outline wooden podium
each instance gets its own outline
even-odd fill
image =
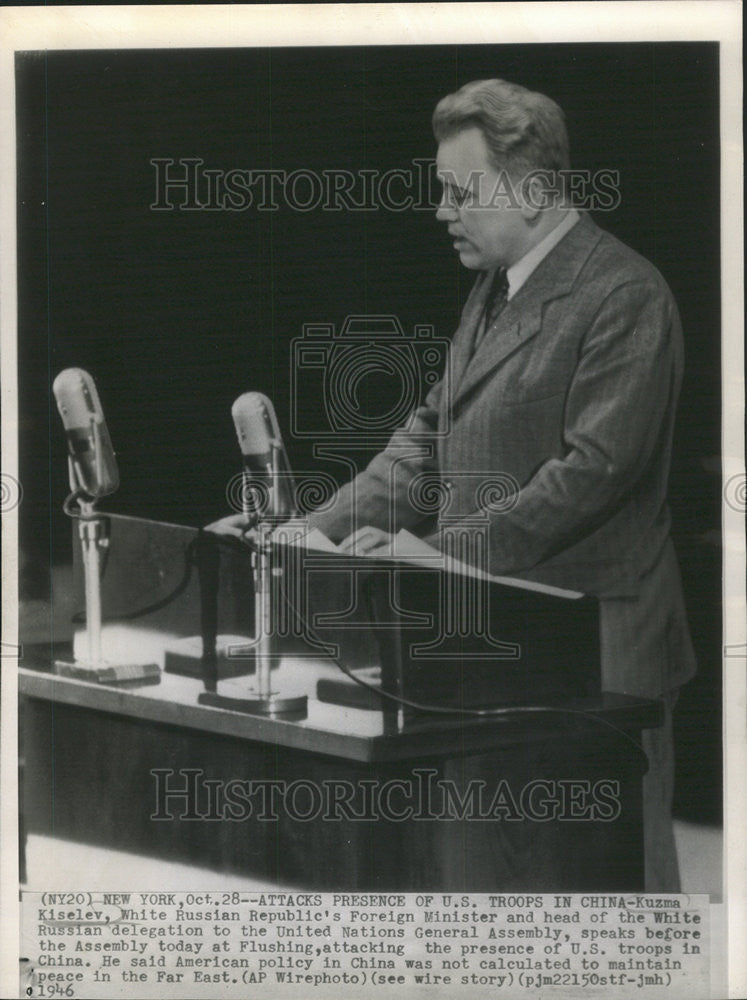
[[[159,685],[122,688],[54,676],[49,669],[58,651],[47,644],[27,651],[18,682],[23,699],[23,736],[26,760],[24,798],[28,830],[275,880],[280,885],[322,889],[428,891],[630,891],[643,889],[641,779],[647,764],[639,745],[641,730],[661,724],[660,706],[655,702],[590,691],[556,692],[541,706],[476,717],[444,704],[438,714],[343,705],[318,700],[317,691],[340,682],[340,669],[322,647],[333,642],[333,630],[315,636],[312,650],[292,630],[276,672],[277,686],[308,694],[308,710],[303,718],[267,718],[197,703],[204,679],[164,672]],[[147,646],[150,654],[198,631],[204,604],[193,562],[195,530],[112,516],[109,560],[102,575],[104,627],[111,626],[113,643]],[[240,553],[231,553],[221,571],[217,631],[239,635],[252,631],[246,616],[252,582]],[[371,668],[382,645],[360,631],[347,669]],[[333,585],[326,591],[327,615],[340,626]],[[218,680],[224,690],[241,692],[246,676]]]

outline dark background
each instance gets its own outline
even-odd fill
[[[671,487],[675,532],[701,673],[681,698],[679,718],[679,812],[695,818],[718,818],[720,803],[720,392],[718,46],[714,43],[624,44],[237,50],[117,51],[26,53],[17,56],[20,472],[24,489],[20,534],[25,558],[21,592],[36,597],[48,590],[49,565],[70,559],[70,531],[60,507],[67,492],[66,446],[50,386],[64,367],[81,366],[94,375],[119,461],[121,488],[103,506],[121,513],[190,524],[203,524],[227,512],[226,485],[240,465],[229,405],[242,392],[259,389],[272,397],[295,469],[317,468],[309,442],[290,435],[290,343],[310,321],[340,324],[348,314],[394,313],[408,332],[417,324],[432,324],[438,337],[451,337],[472,280],[431,211],[301,212],[283,204],[277,211],[151,211],[157,187],[151,159],[200,157],[207,169],[409,169],[414,159],[436,154],[429,118],[438,99],[471,79],[500,76],[548,94],[566,111],[575,168],[620,170],[621,204],[595,220],[657,264],[672,288],[683,316],[687,356]],[[300,400],[308,427],[322,421],[321,391]],[[379,385],[368,387],[373,408],[380,402]]]

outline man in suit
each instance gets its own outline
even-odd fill
[[[671,821],[674,766],[671,715],[678,689],[695,671],[666,497],[675,413],[683,366],[682,334],[676,305],[664,280],[651,264],[547,191],[570,166],[563,112],[549,98],[501,80],[472,82],[439,103],[433,117],[443,195],[436,217],[445,224],[463,266],[479,272],[452,343],[451,378],[436,385],[408,424],[353,482],[342,488],[332,509],[313,515],[310,522],[350,551],[375,552],[402,526],[418,532],[442,548],[478,511],[473,472],[516,485],[511,501],[486,510],[488,571],[582,591],[600,598],[603,690],[663,699],[665,726],[643,735],[650,768],[644,780],[646,890],[679,891],[679,878]],[[449,529],[437,531],[412,499],[411,483],[424,471],[437,471],[449,489]]]
[[[683,345],[677,308],[665,281],[652,265],[553,194],[570,163],[563,112],[551,99],[502,80],[474,81],[438,103],[433,116],[438,173],[444,189],[436,217],[445,224],[463,266],[478,273],[452,343],[450,379],[443,379],[368,467],[337,494],[334,503],[308,520],[349,552],[376,552],[401,528],[411,529],[446,551],[454,538],[486,533],[487,571],[581,591],[599,598],[603,690],[663,699],[665,726],[643,734],[649,769],[644,781],[646,890],[679,891],[679,879],[671,818],[674,769],[671,717],[679,688],[695,670],[666,498],[675,412],[682,375]],[[413,498],[412,486],[425,472],[439,476],[448,494],[448,527],[438,527]],[[502,502],[491,505],[475,484],[481,477],[504,488]]]

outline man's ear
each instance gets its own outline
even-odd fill
[[[536,171],[525,176],[522,182],[520,190],[520,208],[523,218],[528,222],[533,221],[543,209],[550,205],[550,194],[547,189],[546,179],[541,171]]]

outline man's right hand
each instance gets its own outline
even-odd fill
[[[206,526],[204,530],[223,536],[229,535],[242,539],[256,524],[257,520],[256,515],[250,515],[242,513],[227,516]]]
[[[257,516],[240,513],[227,516],[206,526],[204,530],[223,536],[232,536],[244,540],[252,539],[258,520]],[[295,517],[277,526],[273,534],[276,539],[288,543],[296,541],[308,532],[308,524],[305,520]]]

